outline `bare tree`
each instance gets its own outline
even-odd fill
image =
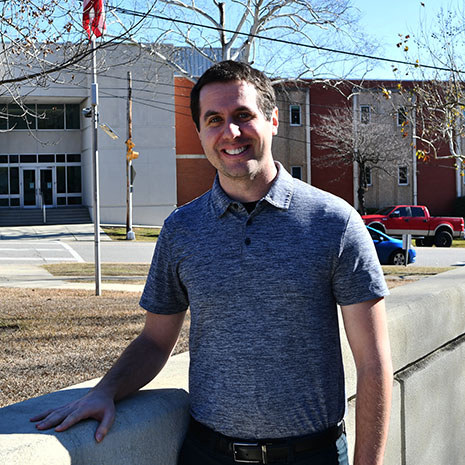
[[[465,148],[463,144],[465,133],[465,121],[464,117],[465,103],[465,61],[462,51],[465,44],[465,25],[463,21],[463,8],[450,9],[441,8],[434,21],[430,23],[424,17],[420,31],[401,38],[398,46],[403,48],[408,59],[417,63],[409,72],[409,78],[414,77],[415,81],[411,84],[406,83],[402,90],[406,107],[416,114],[417,126],[418,153],[419,158],[452,158],[456,160],[456,167],[460,167],[465,160]],[[435,65],[435,70],[422,65]]]
[[[0,97],[3,103],[0,109],[0,123],[4,123],[8,116],[9,108],[15,107],[15,115],[23,118],[27,121],[28,115],[38,117],[27,105],[28,95],[38,88],[46,88],[53,83],[61,84],[82,85],[88,71],[92,51],[90,42],[82,26],[83,10],[82,0],[16,0],[0,2]],[[107,8],[107,21],[110,32],[97,40],[96,50],[107,48],[123,42],[130,36],[137,33],[150,11],[150,7],[141,17],[128,18],[123,28],[111,8]],[[137,53],[123,53],[112,66],[125,64],[137,59]],[[105,70],[104,54],[98,54],[100,70]]]
[[[350,106],[331,109],[328,114],[319,116],[319,121],[313,129],[314,133],[318,135],[319,147],[324,151],[324,155],[316,160],[319,166],[328,168],[357,166],[358,172],[358,183],[357,190],[360,214],[365,214],[365,195],[368,189],[368,180],[373,174],[392,176],[396,173],[398,164],[409,165],[411,150],[407,132],[393,131],[393,115],[384,113],[377,114],[373,111],[366,120]]]
[[[157,0],[157,15],[152,15],[152,21],[146,21],[144,27],[144,42],[155,44],[162,43],[188,47],[210,64],[227,59],[239,60],[255,64],[274,77],[292,74],[293,79],[305,74],[308,78],[330,73],[329,65],[338,62],[345,62],[345,72],[352,72],[354,66],[359,65],[360,61],[325,51],[325,46],[371,52],[373,46],[357,27],[358,10],[351,6],[350,0],[234,0],[228,3],[215,0]],[[153,45],[153,52],[179,73],[195,81],[195,73],[183,66],[174,49],[172,54]],[[120,8],[117,12],[125,13]]]
[[[82,0],[16,0],[0,2],[0,96],[18,97],[17,87],[25,83],[31,86],[45,86],[50,81],[60,82],[71,77],[73,72],[86,70],[88,66],[87,60],[91,53],[90,43],[82,25]],[[123,27],[115,20],[110,18],[112,32],[97,42],[97,48],[112,46],[125,40],[129,35],[137,33],[145,19],[145,15],[141,18],[131,18]],[[109,8],[107,15],[112,12]]]

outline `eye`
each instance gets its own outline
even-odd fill
[[[252,116],[249,112],[241,111],[243,112],[238,113],[238,115],[237,115],[240,120],[247,120],[253,117]]]
[[[214,115],[207,120],[207,124],[210,125],[215,125],[221,123],[222,119],[220,116],[216,115]]]

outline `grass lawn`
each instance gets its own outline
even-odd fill
[[[144,277],[147,275],[150,265],[137,263],[136,264],[126,263],[105,263],[101,265],[102,277]],[[54,264],[43,265],[43,267],[55,276],[70,277],[74,277],[78,276],[83,277],[94,277],[94,263],[58,263]],[[455,268],[453,267],[443,267],[393,266],[383,266],[383,271],[386,277],[395,276],[410,276],[414,275],[419,277],[432,275],[444,272]]]
[[[161,228],[151,227],[134,227],[133,231],[136,237],[136,241],[143,241],[156,242],[160,233]],[[101,229],[113,240],[126,240],[126,227],[118,227],[102,226]]]
[[[455,269],[457,267],[431,267],[407,266],[399,266],[387,265],[382,267],[384,274],[388,279],[391,276],[416,276],[423,277],[430,276]]]
[[[135,263],[103,263],[101,266],[102,277],[113,277],[117,276],[124,277],[146,277],[149,270],[150,264]],[[45,269],[55,276],[59,276],[66,277],[70,276],[93,277],[95,272],[94,263],[58,263],[43,265]]]
[[[2,304],[0,321],[0,407],[56,390],[103,375],[109,369],[125,347],[139,334],[144,324],[145,312],[137,305],[141,294],[128,292],[104,291],[102,296],[96,297],[93,291],[73,290],[4,288],[0,288],[0,300]],[[175,352],[179,353],[188,350],[188,332],[191,315],[187,314]]]

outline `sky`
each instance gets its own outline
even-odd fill
[[[411,38],[409,42],[409,54],[408,58],[396,45],[401,39],[398,34],[415,36],[419,31],[422,24],[433,24],[441,8],[453,8],[465,4],[465,0],[351,0],[352,7],[357,9],[361,17],[359,24],[360,30],[368,38],[370,43],[375,43],[379,46],[371,52],[360,46],[360,50],[354,50],[359,53],[412,62],[419,57]],[[262,41],[254,57],[256,66],[266,70],[271,76],[294,76],[304,69],[301,61],[306,61],[310,69],[304,76],[314,77],[311,72],[312,65],[319,77],[338,77],[382,79],[413,79],[412,68],[370,60],[371,70],[367,75],[364,62],[354,69],[354,65],[358,60],[350,60],[346,55],[334,54],[334,60],[328,59],[322,54],[321,61],[317,51],[314,59],[302,60],[301,56],[312,53],[308,48],[298,48],[288,55],[284,52],[286,45],[275,45],[271,42]],[[321,42],[316,35],[315,43],[331,49],[351,51],[360,45],[355,41],[348,41],[347,48],[342,41],[332,41],[330,36],[321,37]],[[191,39],[199,44],[209,44],[209,40],[203,41],[202,36],[207,36],[213,40],[218,38],[217,33],[194,26],[190,33]],[[230,20],[225,27],[234,28],[241,13],[235,11],[236,4],[231,0],[225,0],[228,7],[226,18]],[[108,3],[120,5],[142,11],[144,0],[104,0]],[[160,29],[156,34],[151,26],[147,30],[152,34],[151,39],[167,29],[176,30],[178,25],[164,20],[158,23]],[[196,5],[204,8],[216,18],[218,13],[211,0],[197,0]],[[170,11],[162,8],[157,2],[151,13],[170,17]],[[177,18],[206,23],[204,18],[187,13]],[[186,44],[172,35],[162,35],[166,41],[181,45]],[[131,16],[118,13],[126,21]],[[428,58],[423,61],[427,64],[439,65],[437,63],[430,63]],[[116,24],[109,25],[107,29],[112,30]],[[400,68],[396,74],[392,71],[395,67]],[[185,29],[185,25],[179,23],[179,28]],[[326,61],[326,66],[317,66]],[[279,37],[274,30],[274,37]],[[283,71],[285,65],[287,72]]]
[[[444,0],[410,0],[392,0],[388,1],[364,0],[352,0],[352,5],[361,11],[361,25],[367,33],[380,43],[380,49],[374,54],[384,57],[405,60],[403,52],[396,45],[400,40],[399,34],[417,34],[422,23],[430,24],[434,22],[441,8],[446,8],[463,2]],[[391,64],[379,64],[374,71],[367,76],[376,79],[394,77]]]

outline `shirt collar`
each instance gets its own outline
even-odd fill
[[[284,168],[281,163],[275,162],[278,169],[278,173],[270,189],[263,199],[275,207],[285,210],[289,209],[289,206],[291,201],[294,188],[293,187],[293,178]],[[217,173],[211,192],[211,197],[215,211],[218,217],[223,215],[232,203],[236,202],[226,194],[220,185],[218,175]]]

